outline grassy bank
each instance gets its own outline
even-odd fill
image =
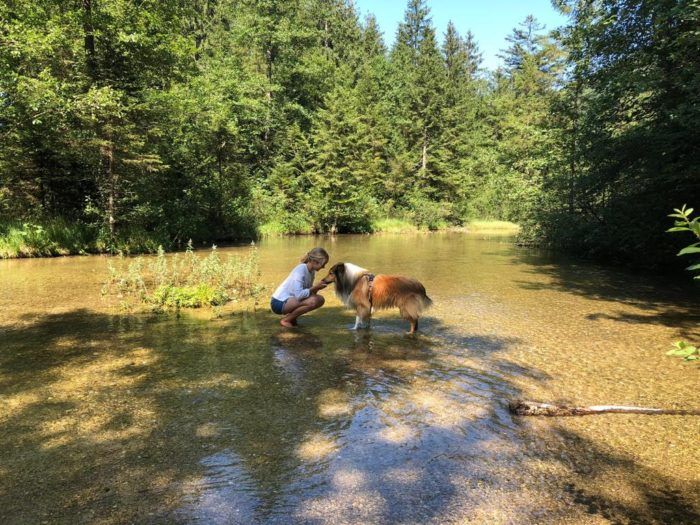
[[[155,233],[137,229],[122,229],[117,238],[110,240],[95,227],[79,222],[57,218],[48,220],[27,222],[13,221],[0,223],[0,258],[50,257],[55,256],[76,255],[92,253],[155,253],[160,245],[168,245],[167,239]]]
[[[372,221],[371,226],[372,233],[413,233],[429,231],[464,231],[472,233],[516,235],[520,230],[519,225],[508,221],[486,220],[470,220],[463,226],[457,226],[444,224],[439,228],[430,230],[424,227],[420,227],[408,220],[400,218],[383,218]],[[261,237],[279,236],[315,233],[311,225],[290,225],[279,222],[271,222],[260,225],[258,232]]]
[[[95,240],[96,232],[92,229],[84,225],[73,223],[60,219],[56,219],[42,223],[22,222],[11,222],[0,224],[0,258],[33,257],[79,254],[98,251]]]
[[[122,230],[117,238],[110,242],[102,238],[97,228],[77,222],[72,222],[61,219],[53,219],[48,221],[36,222],[14,222],[0,223],[0,258],[45,257],[94,253],[123,253],[128,254],[155,253],[159,246],[169,246],[168,241],[161,235],[139,230],[128,231]],[[486,234],[518,234],[519,226],[513,223],[502,221],[475,220],[468,222],[464,227],[445,226],[435,231],[444,231],[455,230]],[[306,223],[270,222],[261,225],[257,230],[260,238],[314,233],[312,225]],[[373,221],[371,227],[373,233],[383,233],[400,234],[424,232],[429,230],[417,226],[408,220],[397,218],[384,218]]]
[[[373,231],[376,233],[413,233],[419,231],[419,228],[407,220],[395,218],[385,218],[377,220],[372,223]]]
[[[270,237],[279,237],[289,235],[300,235],[316,233],[313,226],[309,223],[301,223],[275,221],[261,224],[258,229],[258,233],[261,238]],[[419,228],[407,220],[396,218],[385,218],[372,221],[371,226],[371,233],[411,233],[419,231]]]
[[[493,234],[514,235],[520,232],[520,225],[507,221],[485,220],[472,220],[467,223],[465,228],[470,233]]]

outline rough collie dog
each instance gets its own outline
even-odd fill
[[[375,276],[365,269],[350,263],[337,263],[330,269],[328,275],[320,281],[326,284],[335,283],[336,294],[347,307],[356,309],[356,318],[355,329],[369,325],[371,314],[374,309],[384,309],[394,307],[398,307],[402,317],[410,322],[410,333],[414,333],[417,329],[421,312],[432,304],[432,300],[427,296],[424,286],[415,279],[399,276],[379,274]]]

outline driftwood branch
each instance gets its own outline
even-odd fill
[[[667,409],[625,406],[616,405],[576,406],[555,405],[521,400],[514,400],[509,403],[509,409],[511,413],[522,416],[577,416],[607,413],[624,413],[639,414],[662,415],[700,415],[700,410],[692,409]]]

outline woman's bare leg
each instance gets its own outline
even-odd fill
[[[288,299],[284,306],[283,311],[286,315],[281,319],[280,324],[286,327],[293,327],[296,323],[296,319],[302,315],[311,311],[319,308],[324,304],[325,300],[322,296],[315,294],[300,301],[295,298]]]

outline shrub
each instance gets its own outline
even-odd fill
[[[432,231],[446,228],[448,224],[447,218],[451,212],[451,207],[449,203],[443,202],[434,202],[422,196],[410,196],[409,202],[412,212],[413,222],[419,227],[426,228]]]
[[[372,224],[372,228],[374,232],[391,233],[409,233],[417,231],[417,227],[407,220],[398,218],[386,218],[375,220]]]
[[[674,226],[666,231],[671,232],[685,231],[690,232],[700,241],[700,216],[697,216],[691,220],[690,218],[693,212],[692,208],[687,209],[685,204],[681,209],[674,209],[674,213],[669,215],[669,217],[675,218]],[[700,254],[700,242],[696,242],[684,248],[677,254],[678,256],[687,255],[695,255]],[[700,264],[694,264],[686,268],[688,271],[700,271]],[[700,273],[693,278],[700,279]]]
[[[132,306],[134,302],[148,304],[157,309],[170,308],[193,308],[221,306],[232,301],[250,298],[256,302],[263,290],[259,282],[258,250],[254,250],[246,257],[237,257],[231,254],[224,260],[214,245],[207,257],[201,257],[194,253],[191,242],[183,254],[166,255],[161,246],[155,258],[138,257],[128,262],[122,255],[118,268],[110,261],[108,265],[109,276],[103,288],[103,295],[119,298],[124,306]]]

